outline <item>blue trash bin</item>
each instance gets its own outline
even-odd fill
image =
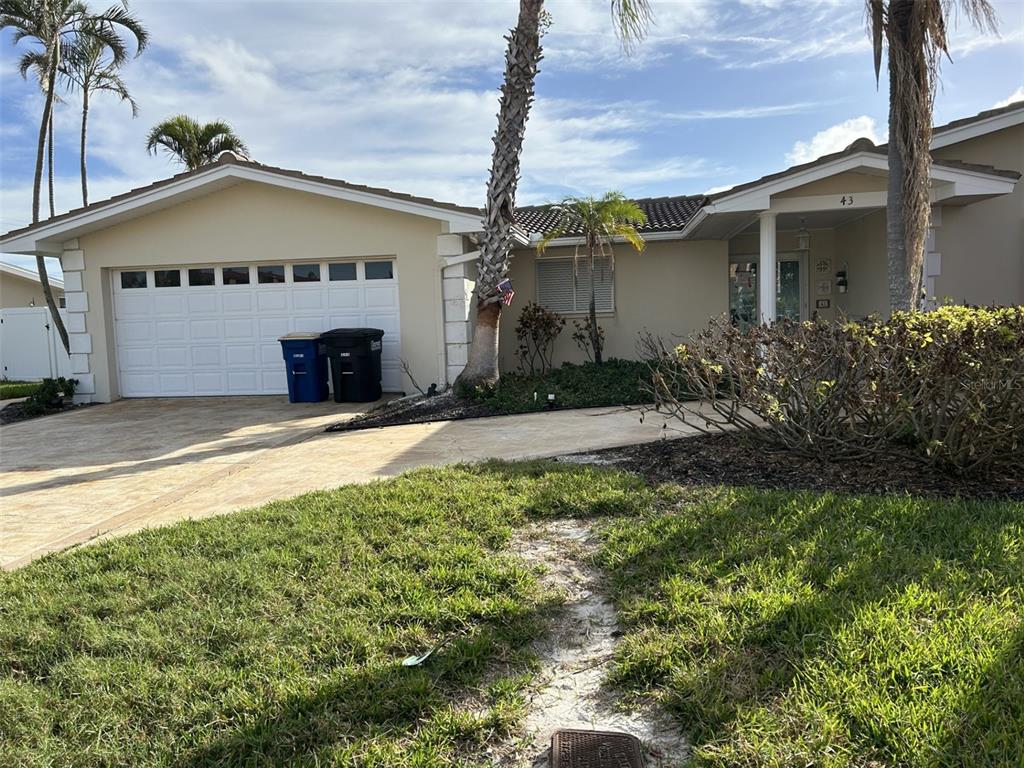
[[[302,402],[318,402],[326,400],[328,396],[327,368],[318,333],[298,332],[279,337],[286,366],[289,399],[291,403]]]

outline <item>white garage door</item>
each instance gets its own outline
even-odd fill
[[[383,329],[382,380],[384,391],[401,390],[399,303],[396,264],[390,259],[337,262],[313,262],[223,266],[189,265],[167,268],[115,271],[112,276],[115,332],[121,394],[126,397],[279,394],[288,392],[285,368],[278,337],[293,331],[321,331],[342,327],[374,327]]]

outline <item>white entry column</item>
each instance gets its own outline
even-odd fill
[[[765,324],[772,323],[776,320],[776,285],[777,263],[776,228],[776,213],[766,211],[759,214],[760,226],[759,299],[759,312],[761,322]]]

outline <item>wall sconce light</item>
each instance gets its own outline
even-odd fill
[[[801,218],[801,227],[797,234],[797,246],[799,251],[809,251],[810,238],[810,234],[805,225],[805,220]]]
[[[842,269],[836,272],[835,279],[836,277],[835,283],[839,294],[845,294],[848,289],[847,268],[845,264],[844,264]]]

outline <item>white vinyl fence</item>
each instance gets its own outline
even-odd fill
[[[11,380],[34,380],[62,376],[71,378],[71,367],[69,358],[50,319],[49,309],[45,307],[10,308],[0,309],[0,362],[2,366],[2,377]]]

